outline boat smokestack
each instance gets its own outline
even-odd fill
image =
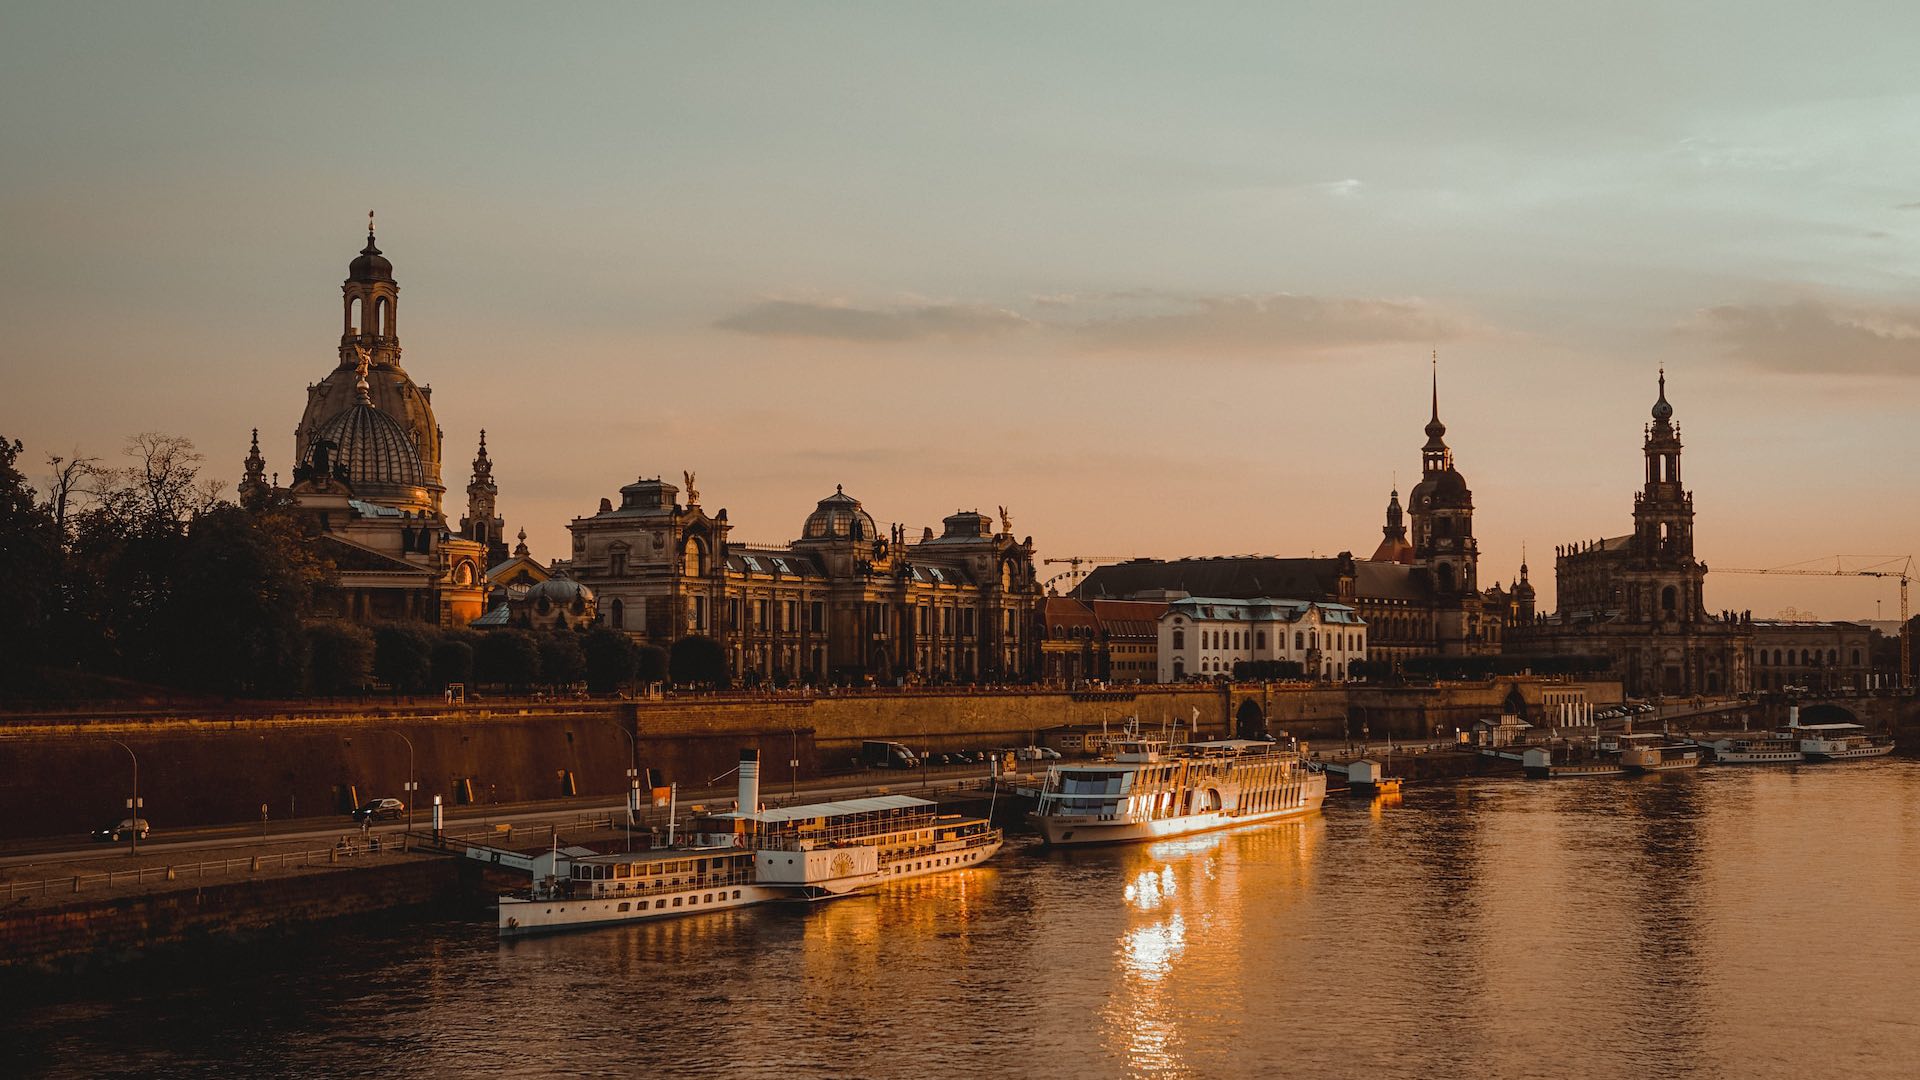
[[[1790,729],[1799,727],[1799,708],[1797,704],[1789,706],[1788,726]]]
[[[755,748],[741,750],[738,771],[739,792],[737,810],[742,813],[757,813],[759,806],[759,750]]]

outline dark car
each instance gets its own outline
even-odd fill
[[[383,820],[398,820],[405,812],[405,804],[400,800],[392,798],[384,798],[374,800],[352,811],[354,821],[362,823]]]
[[[130,835],[136,835],[140,839],[146,839],[150,831],[149,822],[145,819],[133,819],[129,818],[94,829],[90,835],[94,841],[115,842],[128,839]]]

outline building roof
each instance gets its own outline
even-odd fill
[[[1431,601],[1434,593],[1427,569],[1397,563],[1358,561],[1336,557],[1312,558],[1248,557],[1191,558],[1171,561],[1144,559],[1098,567],[1073,592],[1081,599],[1126,598],[1159,591],[1185,592],[1191,595],[1244,599],[1267,597],[1294,597],[1310,601],[1338,601],[1341,568],[1350,568],[1354,578],[1354,595],[1361,600]]]
[[[857,799],[800,805],[749,813],[733,811],[711,816],[723,818],[750,819],[765,824],[778,823],[883,811],[922,808],[934,809],[939,804],[926,800],[902,795],[884,795]]]
[[[1365,625],[1352,607],[1336,603],[1260,597],[1249,599],[1189,597],[1168,605],[1168,614],[1184,614],[1189,618],[1205,621],[1296,622],[1315,610],[1320,612],[1322,622]]]

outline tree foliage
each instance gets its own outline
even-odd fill
[[[59,606],[63,566],[59,532],[52,514],[35,503],[36,492],[16,466],[23,444],[0,437],[0,675],[11,681],[22,679],[46,658]]]
[[[501,629],[484,634],[476,647],[475,664],[477,681],[521,689],[530,686],[540,678],[540,648],[533,635],[523,630]]]
[[[650,644],[638,647],[635,679],[642,684],[658,684],[667,682],[669,674],[669,656],[666,650],[657,645]]]
[[[372,674],[374,643],[372,635],[363,628],[351,624],[336,622],[322,622],[306,627],[309,656],[308,675],[311,692],[318,695],[333,696],[357,694],[365,688]]]
[[[609,693],[635,681],[639,662],[638,649],[624,632],[604,627],[597,627],[584,635],[581,644],[585,657],[585,676],[590,690],[596,693]]]
[[[374,676],[387,684],[397,693],[411,694],[423,692],[429,687],[432,675],[432,655],[435,639],[426,627],[407,623],[386,623],[374,629]]]
[[[724,648],[712,638],[700,635],[691,635],[675,642],[670,650],[669,669],[671,680],[676,686],[726,688],[729,682]]]

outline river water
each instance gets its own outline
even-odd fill
[[[1020,840],[990,864],[808,909],[764,908],[501,944],[487,922],[447,920],[342,932],[283,946],[52,989],[47,999],[12,1002],[3,1024],[9,1075],[453,1076],[950,1077],[1265,1076],[1269,1077],[1920,1077],[1920,762],[1890,760],[1846,765],[1720,769],[1631,780],[1486,780],[1412,789],[1393,805],[1335,799],[1314,819],[1129,848],[1049,852]]]

